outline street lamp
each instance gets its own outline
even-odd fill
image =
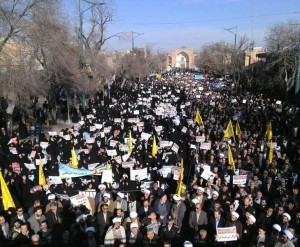
[[[236,50],[237,35],[237,26],[234,27],[225,29],[227,31],[235,35],[234,44],[234,50]],[[234,29],[235,29],[235,32],[231,31]]]
[[[79,69],[83,69],[84,67],[83,48],[83,14],[87,11],[96,6],[104,5],[106,3],[94,3],[87,0],[79,0],[79,50]],[[92,5],[86,9],[82,10],[81,7],[81,1],[82,1]],[[82,105],[85,112],[85,92],[83,92],[82,97]]]
[[[145,33],[139,33],[132,31],[131,30],[131,34],[132,46],[132,52],[133,54],[134,46],[134,41],[136,37],[137,39],[137,37],[142,35]]]
[[[104,5],[106,3],[94,3],[87,0],[79,0],[79,35],[79,43],[80,47],[79,60],[79,67],[81,70],[84,66],[83,51],[83,14],[87,11],[96,6]],[[85,2],[89,4],[91,4],[91,6],[84,10],[81,9],[81,1]]]

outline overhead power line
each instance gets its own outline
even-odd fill
[[[210,19],[206,20],[193,21],[189,21],[171,22],[143,22],[145,23],[140,22],[136,23],[137,22],[131,23],[125,23],[123,24],[140,25],[169,25],[188,24],[194,24],[201,23],[214,22],[230,20],[239,20],[243,19],[256,18],[272,16],[292,14],[300,14],[300,11],[292,11],[294,12],[289,12],[273,13],[261,15],[237,17],[229,18]],[[119,22],[118,25],[120,24]]]

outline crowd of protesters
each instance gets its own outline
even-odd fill
[[[0,166],[16,207],[5,210],[1,205],[0,224],[0,246],[79,246],[83,247],[106,246],[238,246],[244,247],[283,246],[287,247],[300,246],[300,195],[299,188],[300,152],[299,109],[295,106],[254,94],[240,95],[228,80],[215,78],[211,74],[196,81],[194,71],[182,71],[165,74],[162,78],[150,80],[122,88],[112,84],[110,102],[103,102],[99,95],[90,98],[81,122],[48,137],[43,131],[35,141],[29,139],[19,140],[19,132],[9,137],[4,127],[0,132]],[[63,179],[63,184],[52,184],[48,176],[59,176],[59,163],[70,164],[71,151],[74,146],[78,159],[78,169],[88,169],[90,164],[108,164],[113,174],[113,183],[101,183],[101,175],[93,175]],[[132,168],[127,167],[114,156],[108,156],[107,150],[116,150],[118,158],[129,153],[120,148],[129,138],[131,132],[133,143],[132,151],[127,161],[134,163]],[[73,206],[68,198],[87,190],[95,190],[90,209],[84,205]],[[39,169],[28,169],[25,164],[35,163],[37,168],[39,159],[46,160],[43,169],[47,182],[47,186],[39,186]],[[235,240],[221,241],[216,229],[236,226]],[[230,119],[234,125],[238,122],[242,132],[224,140],[224,132]],[[272,140],[274,144],[273,159],[269,160],[270,146],[265,135],[268,123],[272,123]],[[147,179],[131,179],[130,170],[147,168]],[[177,194],[178,182],[174,171],[183,163],[184,171],[183,185]],[[238,185],[232,183],[234,174],[247,174],[246,183]],[[228,144],[232,150],[235,167],[228,163]],[[208,167],[213,176],[205,180],[202,173]],[[198,140],[199,135],[204,138],[204,142],[212,145],[205,149]],[[203,125],[195,121],[196,111],[201,114]],[[158,153],[152,153],[154,137],[158,148]],[[178,145],[178,151],[169,145],[159,145],[167,142]],[[48,147],[41,147],[40,142],[48,142]],[[142,138],[142,133],[150,134],[149,138]],[[96,139],[91,143],[86,140],[92,138]]]

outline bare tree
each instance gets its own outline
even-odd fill
[[[298,21],[291,21],[284,23],[279,23],[272,26],[266,34],[266,38],[267,48],[269,55],[268,69],[276,68],[278,72],[278,80],[284,81],[286,92],[287,92],[293,87],[295,80],[297,64],[297,56],[299,40],[299,26],[295,25]]]
[[[23,36],[23,29],[27,26],[31,19],[33,14],[33,10],[36,8],[40,8],[56,0],[0,0],[0,21],[2,25],[2,38],[0,41],[0,53],[5,45],[9,40],[15,40]]]

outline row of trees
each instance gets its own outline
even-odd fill
[[[247,51],[251,51],[251,47],[249,47],[249,41],[246,36],[239,37],[235,50],[233,46],[222,41],[209,44],[203,47],[198,57],[197,66],[204,69],[215,71],[221,75],[228,73],[232,75],[235,85],[241,86],[245,89],[267,93],[275,97],[286,98],[290,95],[294,94],[295,81],[297,73],[298,54],[299,48],[300,26],[296,20],[280,23],[274,25],[268,29],[265,36],[266,50],[264,57],[255,63],[245,66],[245,55]]]
[[[69,19],[64,11],[62,0],[0,0],[0,21],[1,25],[0,54],[0,96],[17,105],[26,108],[31,104],[30,97],[48,98],[52,109],[56,109],[57,100],[62,91],[69,96],[79,95],[82,91],[88,94],[102,89],[106,79],[113,76],[124,79],[123,83],[127,80],[143,77],[163,66],[166,57],[161,54],[154,55],[151,48],[137,49],[128,53],[122,53],[108,54],[104,49],[106,42],[114,37],[126,39],[127,33],[107,34],[107,26],[114,21],[114,2],[109,0],[105,1],[94,0],[91,8],[89,1],[81,0],[81,14],[84,10],[84,30],[82,34],[84,68],[79,67],[79,39],[80,35],[78,23]],[[79,6],[73,6],[79,10]],[[105,2],[104,6],[99,4]]]

